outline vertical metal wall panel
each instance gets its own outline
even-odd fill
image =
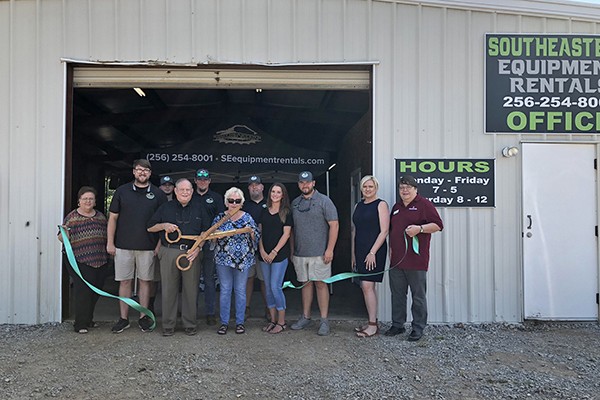
[[[0,275],[0,323],[34,323],[60,320],[60,253],[55,228],[62,218],[63,130],[64,69],[60,57],[94,61],[153,61],[170,64],[213,63],[343,63],[349,61],[376,61],[373,80],[374,174],[382,181],[381,196],[393,205],[396,195],[393,158],[496,158],[496,207],[492,209],[439,209],[447,227],[433,238],[430,279],[430,319],[434,322],[520,321],[522,317],[520,157],[502,158],[499,152],[503,146],[516,145],[522,140],[553,140],[558,136],[540,135],[487,135],[483,133],[483,89],[484,33],[489,32],[534,32],[599,33],[600,11],[585,17],[587,7],[549,3],[543,15],[538,2],[481,0],[481,7],[456,6],[457,2],[430,2],[378,0],[200,0],[178,1],[156,0],[18,0],[0,1],[0,155]],[[382,321],[390,318],[391,312],[387,277],[380,289]],[[559,136],[571,141],[598,141],[595,135]],[[24,184],[21,177],[34,180],[32,184]],[[569,9],[579,17],[567,18]]]
[[[168,60],[170,53],[168,46],[169,42],[169,33],[167,29],[167,19],[168,11],[167,0],[141,0],[141,24],[141,37],[140,39],[142,56],[141,61],[155,60]],[[130,56],[122,52],[121,57],[128,60]],[[125,15],[121,16],[126,19]],[[131,60],[135,61],[135,57]]]
[[[10,63],[10,126],[8,152],[9,165],[8,170],[9,178],[8,221],[9,235],[7,243],[8,265],[12,270],[9,292],[11,297],[8,322],[15,323],[38,322],[40,295],[40,268],[38,253],[39,214],[41,210],[36,208],[40,195],[35,184],[28,180],[43,179],[38,173],[42,160],[35,159],[39,143],[37,143],[37,110],[34,105],[38,94],[37,87],[36,65],[39,61],[37,43],[39,32],[36,18],[37,12],[35,2],[18,1],[12,3],[10,31],[12,49]]]
[[[382,55],[379,63],[373,67],[373,102],[372,106],[373,130],[379,132],[386,132],[385,138],[378,135],[373,135],[373,173],[380,182],[379,196],[387,201],[391,210],[395,197],[395,183],[389,184],[394,181],[394,167],[383,160],[394,160],[394,150],[390,144],[400,135],[394,129],[396,110],[396,104],[394,100],[394,94],[399,93],[395,83],[396,75],[393,67],[394,51],[394,41],[396,37],[393,23],[395,16],[389,12],[389,8],[375,3],[372,10],[372,19],[379,19],[382,23],[374,26],[370,36],[379,39],[369,42],[367,49]],[[379,295],[378,315],[391,315],[391,299],[389,295],[385,296]],[[389,277],[385,274],[383,282],[378,289],[380,293],[387,293],[389,286]]]
[[[269,46],[268,61],[286,59],[292,62],[296,61],[295,52],[295,16],[294,9],[296,0],[269,0],[269,23],[268,40]]]
[[[218,59],[218,33],[219,22],[215,17],[218,12],[218,0],[209,0],[205,1],[199,0],[194,1],[194,41],[195,57],[194,62],[208,62]]]
[[[63,15],[64,25],[61,31],[57,31],[55,35],[62,35],[62,39],[65,47],[61,54],[57,54],[58,57],[68,57],[84,59],[91,59],[90,40],[90,14],[88,1],[74,0],[64,0],[64,5]]]
[[[367,1],[348,1],[345,8],[344,38],[343,57],[345,61],[362,61],[368,58],[369,41],[371,37],[369,30],[370,10],[369,8],[372,3]]]
[[[242,4],[244,0],[221,0],[219,3],[218,15],[216,17],[219,21],[218,33],[219,37],[219,47],[218,49],[219,61],[228,62],[240,62],[244,63],[248,55],[244,54],[243,42],[244,16],[242,13]]]
[[[39,218],[36,255],[38,257],[40,301],[38,322],[57,321],[61,319],[61,246],[56,237],[57,226],[61,221],[60,211],[63,207],[63,190],[62,179],[64,175],[63,166],[64,156],[62,160],[56,156],[63,154],[64,138],[63,122],[64,114],[65,80],[56,78],[64,76],[65,65],[61,63],[58,56],[63,50],[62,35],[55,35],[62,30],[62,4],[58,2],[47,2],[41,1],[38,15],[40,43],[37,48],[39,63],[35,63],[37,71],[35,77],[37,92],[35,100],[36,116],[36,148],[35,159],[36,177],[33,181],[36,194],[36,217]],[[51,212],[47,210],[57,210],[60,212]]]
[[[12,24],[11,17],[11,10],[12,4],[8,2],[0,2],[0,56],[0,102],[0,323],[10,322],[11,311],[14,299],[10,289],[13,284],[13,269],[10,262],[9,245],[10,230],[9,221],[10,210],[9,197],[11,180],[10,167],[10,140],[12,121],[11,94],[11,69],[12,53],[11,28]]]
[[[192,58],[193,50],[193,40],[195,39],[192,34],[193,31],[191,9],[191,1],[166,1],[167,13],[165,16],[166,22],[165,33],[167,35],[167,50],[168,48],[167,58],[170,62],[182,64],[189,64]]]
[[[142,0],[135,1],[131,0],[116,0],[116,29],[120,38],[115,57],[116,60],[124,59],[122,55],[127,55],[128,60],[142,60],[143,43],[141,39],[142,30],[141,11],[140,4]]]
[[[303,63],[311,63],[320,61],[319,44],[320,36],[319,38],[320,21],[321,17],[319,16],[321,0],[295,0],[295,7],[296,11],[295,24],[296,30],[294,34],[295,38],[296,60],[291,61]]]
[[[89,6],[89,11],[90,24],[89,28],[90,36],[90,55],[93,60],[107,60],[112,61],[117,60],[119,36],[116,23],[117,17],[117,11],[114,1],[90,1]]]
[[[258,0],[250,1],[246,0],[243,4],[243,24],[242,41],[244,58],[243,61],[247,63],[252,63],[269,61],[269,45],[271,40],[275,38],[270,35],[270,26],[274,19],[269,13],[269,6],[272,1],[264,0]],[[285,14],[281,16],[285,19]]]

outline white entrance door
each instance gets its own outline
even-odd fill
[[[526,319],[565,320],[597,320],[598,269],[596,227],[596,173],[594,169],[595,145],[585,144],[533,144],[523,144],[523,234],[524,270],[524,311]]]

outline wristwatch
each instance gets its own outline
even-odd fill
[[[423,227],[421,224],[420,229],[420,233],[423,233],[424,232]]]

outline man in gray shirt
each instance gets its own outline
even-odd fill
[[[303,329],[311,324],[311,309],[313,298],[313,285],[316,289],[317,298],[321,319],[318,334],[322,336],[329,335],[330,329],[328,320],[329,292],[327,284],[323,281],[331,276],[331,264],[334,254],[334,248],[338,237],[339,225],[337,210],[332,201],[326,196],[318,192],[315,188],[315,181],[311,172],[305,171],[299,174],[298,186],[302,194],[291,202],[294,223],[293,236],[293,261],[298,281],[306,284],[302,289],[302,303],[303,313],[300,318],[291,328],[295,330]]]

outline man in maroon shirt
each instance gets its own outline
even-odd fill
[[[392,295],[392,326],[384,335],[389,336],[394,336],[405,332],[405,324],[407,317],[407,294],[410,287],[412,298],[412,330],[407,341],[417,341],[422,337],[424,329],[427,323],[426,277],[429,263],[429,253],[431,234],[443,230],[443,223],[437,211],[431,202],[417,193],[417,183],[414,177],[407,175],[400,178],[399,183],[399,192],[401,201],[394,205],[391,212],[389,237],[390,241],[390,287]],[[416,252],[412,242],[415,235],[418,240],[418,252]]]

